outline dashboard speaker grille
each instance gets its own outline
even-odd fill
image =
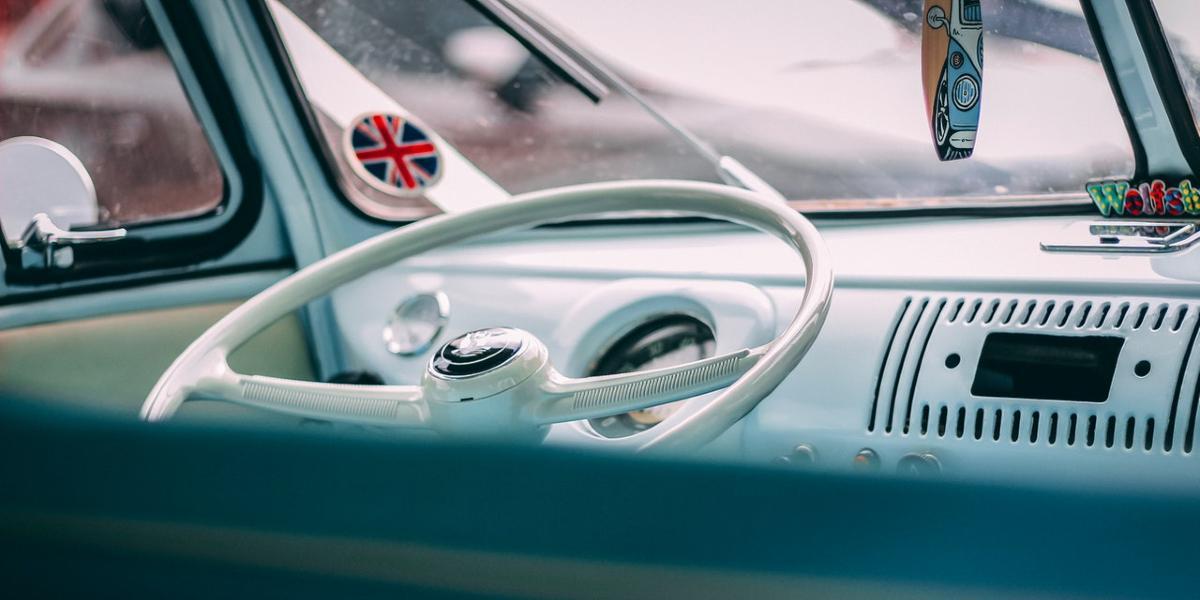
[[[867,426],[868,433],[887,436],[917,436],[921,438],[1035,445],[1059,448],[1099,448],[1132,451],[1192,454],[1195,443],[1197,410],[1200,398],[1200,354],[1194,351],[1200,326],[1200,313],[1194,305],[1170,301],[1008,297],[981,298],[908,297],[899,306],[880,359]],[[983,340],[990,331],[1028,332],[1055,335],[1119,335],[1125,340],[1109,399],[1103,402],[1050,401],[1032,399],[977,397],[970,394],[970,384]],[[1153,359],[1153,374],[1135,374],[1133,364],[1149,363]]]

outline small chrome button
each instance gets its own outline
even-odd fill
[[[423,353],[433,345],[442,332],[448,320],[450,311],[449,299],[442,291],[415,295],[406,299],[397,306],[383,328],[382,338],[388,351],[399,356],[411,356]]]

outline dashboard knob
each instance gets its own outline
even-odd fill
[[[920,477],[935,476],[941,473],[942,468],[940,462],[934,454],[927,452],[921,453],[911,453],[906,455],[900,459],[897,465],[897,473],[904,475],[908,475]]]
[[[852,466],[855,470],[865,472],[874,472],[879,470],[880,462],[878,454],[873,450],[869,448],[863,448],[853,457]]]
[[[801,443],[794,447],[791,456],[792,462],[798,464],[815,464],[817,461],[817,452],[810,444]]]
[[[817,452],[813,447],[806,443],[802,443],[795,446],[789,454],[779,456],[772,460],[773,464],[780,465],[803,466],[815,464],[817,461]]]

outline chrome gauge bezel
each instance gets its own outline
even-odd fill
[[[393,355],[404,357],[410,357],[423,354],[433,347],[444,331],[450,316],[450,302],[448,296],[441,291],[416,294],[405,299],[396,306],[388,317],[381,331],[381,337],[386,350]],[[395,327],[399,327],[398,321],[411,318],[410,312],[420,303],[425,303],[430,301],[434,302],[436,309],[430,335],[426,338],[408,346],[395,337]]]
[[[705,328],[712,340],[714,354],[716,346],[716,328],[711,321],[695,311],[681,310],[648,315],[633,322],[622,328],[605,343],[588,363],[587,372],[589,376],[598,374],[596,370],[602,361],[630,336],[639,330],[654,325],[660,326],[647,332],[647,336],[662,327],[669,326],[670,322],[677,319],[691,321]],[[687,400],[681,402],[664,419],[641,430],[630,432],[624,435],[613,435],[601,431],[595,421],[600,419],[591,419],[579,422],[580,429],[591,436],[608,441],[619,441],[647,433],[673,417],[683,410]],[[625,417],[624,413],[602,418]]]

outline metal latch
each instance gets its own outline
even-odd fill
[[[22,266],[28,268],[69,268],[74,264],[73,246],[122,240],[126,237],[127,231],[123,228],[93,231],[70,231],[58,227],[46,213],[38,213],[33,218],[22,235],[18,247],[21,252]]]
[[[1041,249],[1051,252],[1123,253],[1137,254],[1178,252],[1200,242],[1200,224],[1191,222],[1105,221],[1075,223],[1069,227],[1064,239],[1041,243]]]

